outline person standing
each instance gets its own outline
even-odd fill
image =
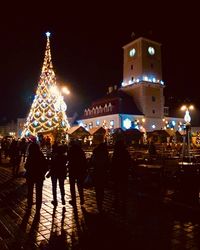
[[[69,148],[67,157],[68,161],[69,179],[71,196],[71,200],[69,202],[72,206],[76,206],[76,191],[75,186],[77,185],[80,201],[80,205],[84,205],[83,181],[86,175],[87,166],[87,162],[85,154],[81,146],[78,142],[72,142]]]
[[[50,170],[46,177],[50,177],[51,175],[52,186],[53,200],[51,203],[55,206],[57,206],[58,202],[57,201],[57,181],[59,182],[59,186],[61,195],[62,205],[65,205],[65,195],[64,182],[66,178],[67,172],[67,156],[65,155],[66,151],[64,146],[58,146],[54,152],[54,153],[50,162]]]
[[[33,202],[33,195],[34,185],[36,189],[36,210],[37,214],[40,211],[42,203],[42,192],[43,184],[48,167],[47,161],[44,156],[40,149],[39,145],[35,142],[32,142],[29,147],[28,150],[28,154],[27,159],[25,164],[26,174],[26,178],[28,190],[27,200],[28,208],[29,210],[32,206]]]
[[[17,140],[13,139],[12,141],[9,149],[10,161],[12,167],[13,177],[17,177],[19,173],[19,171],[21,159],[19,144],[19,142]]]
[[[98,207],[99,212],[102,212],[102,207],[104,195],[104,190],[107,176],[108,172],[109,164],[109,156],[107,147],[106,143],[100,143],[94,150],[92,155],[91,162],[93,169],[94,172],[93,173],[94,183],[96,195],[97,209]]]
[[[129,169],[131,165],[131,158],[129,153],[123,141],[122,140],[115,142],[114,149],[112,158],[112,162],[111,173],[114,183],[115,203],[117,207],[120,203],[121,200],[122,208],[126,207],[125,206],[128,188],[128,177]]]

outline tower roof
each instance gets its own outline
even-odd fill
[[[161,43],[159,43],[155,41],[142,37],[140,37],[127,44],[122,47],[124,49],[135,43],[143,40],[147,41],[151,43],[157,44],[157,45],[161,46]]]

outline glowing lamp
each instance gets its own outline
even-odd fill
[[[189,110],[186,110],[185,113],[184,119],[186,123],[190,123],[191,121],[191,117],[189,113]]]

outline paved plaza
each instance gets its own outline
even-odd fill
[[[4,162],[0,167],[0,250],[11,249],[15,250],[22,249],[28,250],[31,249],[81,249],[85,250],[124,249],[146,249],[150,250],[163,249],[200,249],[200,211],[197,206],[187,206],[178,202],[168,202],[156,192],[142,189],[136,184],[134,178],[130,178],[129,185],[128,199],[125,210],[120,209],[120,206],[115,206],[111,186],[108,186],[105,193],[104,208],[105,210],[103,214],[99,214],[96,206],[95,193],[93,189],[85,189],[85,205],[81,207],[78,200],[76,210],[69,204],[70,196],[68,178],[65,185],[66,191],[66,204],[64,207],[60,200],[56,209],[52,206],[51,180],[47,178],[44,182],[42,207],[39,217],[35,212],[35,204],[32,208],[31,212],[26,211],[26,193],[27,191],[25,177],[13,178],[11,172],[11,168],[8,163]]]

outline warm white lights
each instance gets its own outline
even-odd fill
[[[191,121],[191,117],[189,111],[190,110],[194,110],[194,106],[192,105],[189,106],[183,105],[181,108],[182,111],[185,111],[184,120],[186,123],[187,124],[189,124]]]
[[[61,94],[62,91],[57,87],[55,74],[53,68],[51,57],[50,46],[50,32],[46,32],[47,40],[45,55],[41,73],[35,97],[25,124],[24,129],[21,135],[21,137],[33,135],[31,136],[37,136],[38,133],[45,132],[49,132],[55,130],[53,129],[58,128],[62,125],[62,129],[67,130],[70,126],[68,122],[67,117],[65,112],[67,107]],[[70,92],[65,90],[65,94]]]
[[[46,32],[46,36],[49,37],[50,37],[51,33],[50,32]]]
[[[64,94],[69,95],[70,93],[69,89],[66,87],[62,87],[61,89]]]

